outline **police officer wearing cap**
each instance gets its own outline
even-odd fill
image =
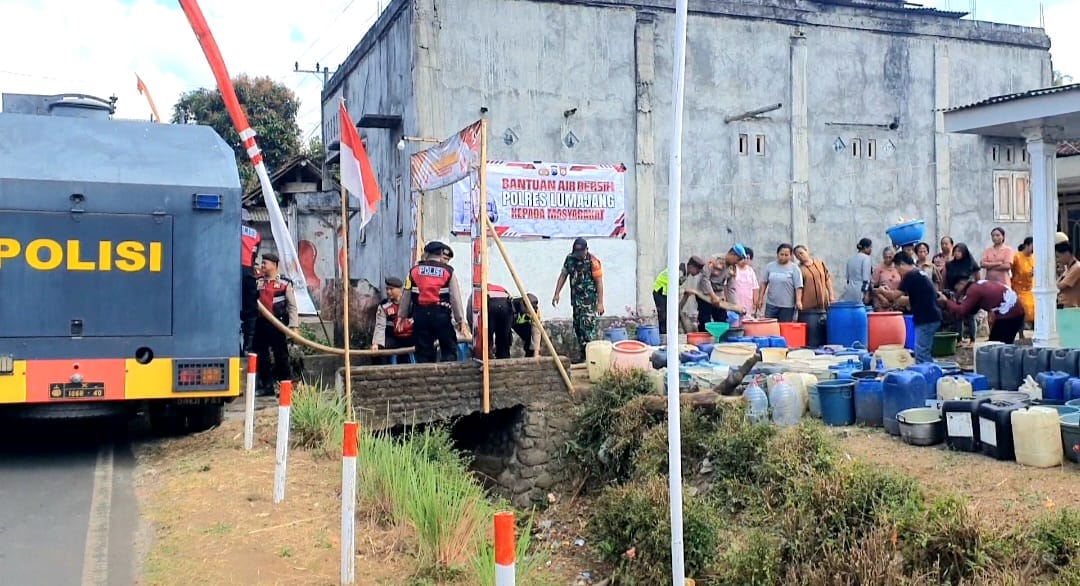
[[[404,285],[406,293],[402,298],[399,315],[405,318],[412,318],[415,344],[415,358],[418,363],[436,362],[435,342],[438,340],[442,362],[455,361],[457,357],[457,338],[454,328],[455,321],[464,337],[471,338],[464,316],[463,305],[457,280],[452,267],[448,263],[453,257],[453,250],[443,242],[433,241],[424,246],[425,258],[412,268]]]
[[[252,352],[256,320],[258,316],[257,304],[259,295],[256,286],[256,279],[254,263],[261,241],[261,234],[252,226],[253,222],[249,211],[242,207],[241,212],[241,290],[242,294],[241,315],[241,329],[243,338],[242,347],[244,353]]]
[[[269,396],[274,394],[273,381],[282,381],[291,379],[291,372],[286,335],[260,314],[256,322],[253,347],[258,355],[257,364],[258,396]],[[292,280],[278,274],[279,257],[272,253],[265,253],[262,257],[262,276],[257,280],[258,302],[271,311],[275,318],[295,331],[299,326],[298,310]],[[271,372],[271,355],[273,359],[273,367]]]
[[[376,315],[376,319],[371,350],[406,348],[414,345],[413,334],[413,320],[402,318],[400,314],[400,306],[403,290],[403,281],[395,277],[387,277],[384,282],[386,287],[386,297],[380,301]],[[399,319],[402,323],[398,324]]]

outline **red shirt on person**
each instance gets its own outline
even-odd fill
[[[1006,319],[1019,317],[1024,315],[1024,310],[1016,294],[1012,289],[997,281],[980,280],[968,286],[964,299],[959,304],[949,299],[946,303],[948,310],[955,314],[962,316],[972,315],[981,309],[993,314],[995,318]]]

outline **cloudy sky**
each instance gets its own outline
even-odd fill
[[[150,89],[161,114],[168,119],[177,96],[185,90],[211,86],[215,83],[199,46],[176,0],[0,0],[0,92],[58,93],[71,92],[118,97],[118,117],[149,118],[149,108],[136,89],[135,72],[139,73]],[[291,87],[301,99],[299,122],[306,138],[318,134],[321,76],[292,71],[298,60],[302,69],[314,69],[316,62],[336,68],[371,25],[387,0],[203,0],[199,2],[221,49],[230,74],[268,75]],[[1045,0],[1045,23],[1052,40],[1055,67],[1080,79],[1080,41],[1066,30],[1067,24],[1080,22],[1080,0]],[[1040,25],[1038,0],[919,0],[923,5],[969,11],[974,3],[978,19],[1032,26]]]

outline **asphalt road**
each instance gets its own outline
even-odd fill
[[[16,425],[0,419],[0,584],[28,586],[126,586],[134,583],[135,540],[138,523],[138,512],[132,482],[134,463],[126,429],[116,430],[117,425],[38,422],[31,426]]]

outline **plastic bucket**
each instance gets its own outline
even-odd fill
[[[785,339],[786,343],[789,348],[802,348],[807,346],[807,324],[799,322],[785,322],[780,324],[780,328],[781,336]]]
[[[832,426],[844,426],[851,425],[855,422],[854,399],[854,382],[850,380],[835,380],[833,381],[821,381],[817,386],[821,409],[821,416],[825,424]]]
[[[885,231],[891,242],[894,247],[901,247],[921,241],[925,233],[925,222],[922,220],[913,220],[894,225]]]
[[[707,343],[715,343],[715,340],[712,334],[700,332],[687,333],[687,343],[691,345],[697,345]]]
[[[786,359],[787,353],[787,348],[761,348],[762,362],[769,363],[779,363]]]
[[[604,339],[613,343],[620,341],[626,340],[629,338],[625,328],[621,327],[613,327],[605,330],[604,335]]]
[[[1080,463],[1080,413],[1072,413],[1059,416],[1059,418],[1064,455],[1068,459]]]
[[[808,390],[809,396],[809,403],[808,407],[810,415],[814,417],[821,418],[822,414],[821,409],[820,397],[817,385],[811,385]]]
[[[932,357],[941,357],[952,356],[956,354],[957,342],[960,334],[954,332],[939,332],[935,334],[932,346]]]
[[[636,336],[637,340],[651,346],[659,346],[661,343],[658,326],[648,325],[638,325],[636,332]]]
[[[1063,348],[1075,348],[1080,347],[1080,308],[1057,309],[1057,321],[1058,331],[1060,338],[1060,346]]]

